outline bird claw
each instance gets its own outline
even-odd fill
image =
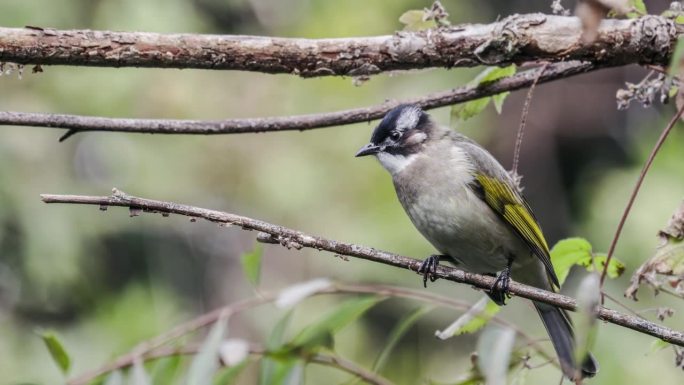
[[[492,300],[496,303],[501,306],[505,304],[506,299],[510,299],[511,297],[509,289],[511,277],[510,267],[507,267],[498,275],[488,294]]]
[[[420,266],[417,271],[418,273],[423,275],[423,280],[424,286],[426,289],[428,278],[432,282],[436,281],[438,277],[436,275],[436,271],[440,261],[440,255],[431,255],[424,260]]]

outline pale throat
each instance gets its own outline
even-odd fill
[[[382,152],[377,154],[378,159],[381,164],[390,174],[395,175],[399,173],[415,161],[418,155],[416,154],[411,154],[406,156],[398,154],[391,154]]]

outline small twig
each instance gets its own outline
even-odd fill
[[[525,368],[531,370],[543,367],[550,364],[554,364],[555,363],[553,359],[549,359],[551,360],[546,360],[536,365],[531,365]]]
[[[679,294],[671,291],[671,290],[662,287],[658,289],[659,291],[674,297],[679,299],[683,299],[684,297],[684,295]]]
[[[65,141],[65,140],[79,132],[78,130],[74,129],[69,129],[66,133],[59,137],[58,141],[61,142]]]
[[[539,69],[538,75],[536,76],[529,89],[525,100],[521,116],[521,119],[515,143],[512,167],[512,174],[517,181],[518,171],[519,157],[521,149],[525,127],[526,127],[527,118],[534,90],[538,82],[550,64],[547,62],[542,65]]]
[[[684,112],[684,104],[676,113],[664,129],[661,134],[648,157],[646,162],[643,167],[630,196],[627,204],[618,224],[615,234],[611,242],[601,276],[600,283],[601,287],[603,287],[609,264],[612,258],[618,241],[627,218],[635,201],[637,195],[648,171],[655,157],[672,129]]]
[[[308,361],[329,366],[346,371],[358,377],[368,383],[378,385],[391,385],[391,382],[378,374],[361,367],[353,362],[337,355],[319,353],[310,358]]]
[[[269,234],[275,240],[285,247],[299,249],[305,247],[368,260],[414,271],[418,271],[422,261],[412,258],[377,250],[369,247],[312,236],[299,231],[238,215],[186,205],[142,198],[127,195],[115,189],[113,196],[90,196],[42,194],[41,198],[46,203],[88,204],[101,207],[112,206],[126,207],[149,212],[184,215],[193,218],[201,218],[214,222],[232,224],[248,230],[254,230]],[[635,317],[623,314],[601,306],[597,315],[599,319],[646,334],[657,337],[663,340],[684,347],[684,333]],[[515,282],[511,282],[509,289],[509,293],[535,301],[546,303],[569,310],[575,310],[577,305],[575,300],[566,296]],[[434,273],[436,277],[460,283],[471,285],[488,291],[495,283],[495,277],[471,273],[445,266],[439,266]]]
[[[464,86],[450,90],[433,93],[420,97],[387,102],[372,106],[324,113],[276,117],[215,120],[132,119],[124,118],[111,118],[62,114],[35,113],[0,111],[0,125],[35,126],[69,130],[60,138],[61,142],[75,133],[94,131],[163,134],[183,134],[204,135],[273,132],[296,130],[300,131],[365,122],[381,118],[390,110],[400,104],[415,104],[427,110],[455,104],[503,92],[525,88],[537,80],[543,83],[584,73],[601,68],[593,64],[584,62],[563,62],[550,65],[544,75],[540,77],[535,69],[529,70],[485,84]]]
[[[628,306],[624,304],[620,301],[614,297],[608,294],[604,291],[601,291],[601,294],[616,304],[629,312],[634,315],[638,317],[643,318],[638,312],[632,309]],[[593,268],[596,270],[596,267]]]

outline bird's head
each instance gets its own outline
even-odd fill
[[[383,166],[392,174],[400,172],[422,151],[425,143],[429,140],[433,125],[431,118],[416,105],[401,105],[389,111],[372,133],[370,143],[364,146],[356,153],[356,157],[371,155],[375,155]]]

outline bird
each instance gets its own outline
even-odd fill
[[[439,124],[417,105],[403,104],[391,109],[374,129],[369,142],[356,153],[356,157],[375,156],[383,167],[390,173],[399,202],[416,228],[440,252],[426,258],[418,271],[423,274],[423,283],[435,280],[436,268],[442,259],[468,271],[497,277],[493,287],[485,293],[500,306],[505,304],[511,278],[518,282],[554,292],[560,285],[552,264],[548,246],[537,220],[513,177],[490,153],[474,141],[448,127]],[[564,375],[572,380],[594,376],[598,371],[598,364],[591,353],[586,354],[580,365],[576,365],[573,327],[566,311],[549,304],[532,301],[550,337]]]

